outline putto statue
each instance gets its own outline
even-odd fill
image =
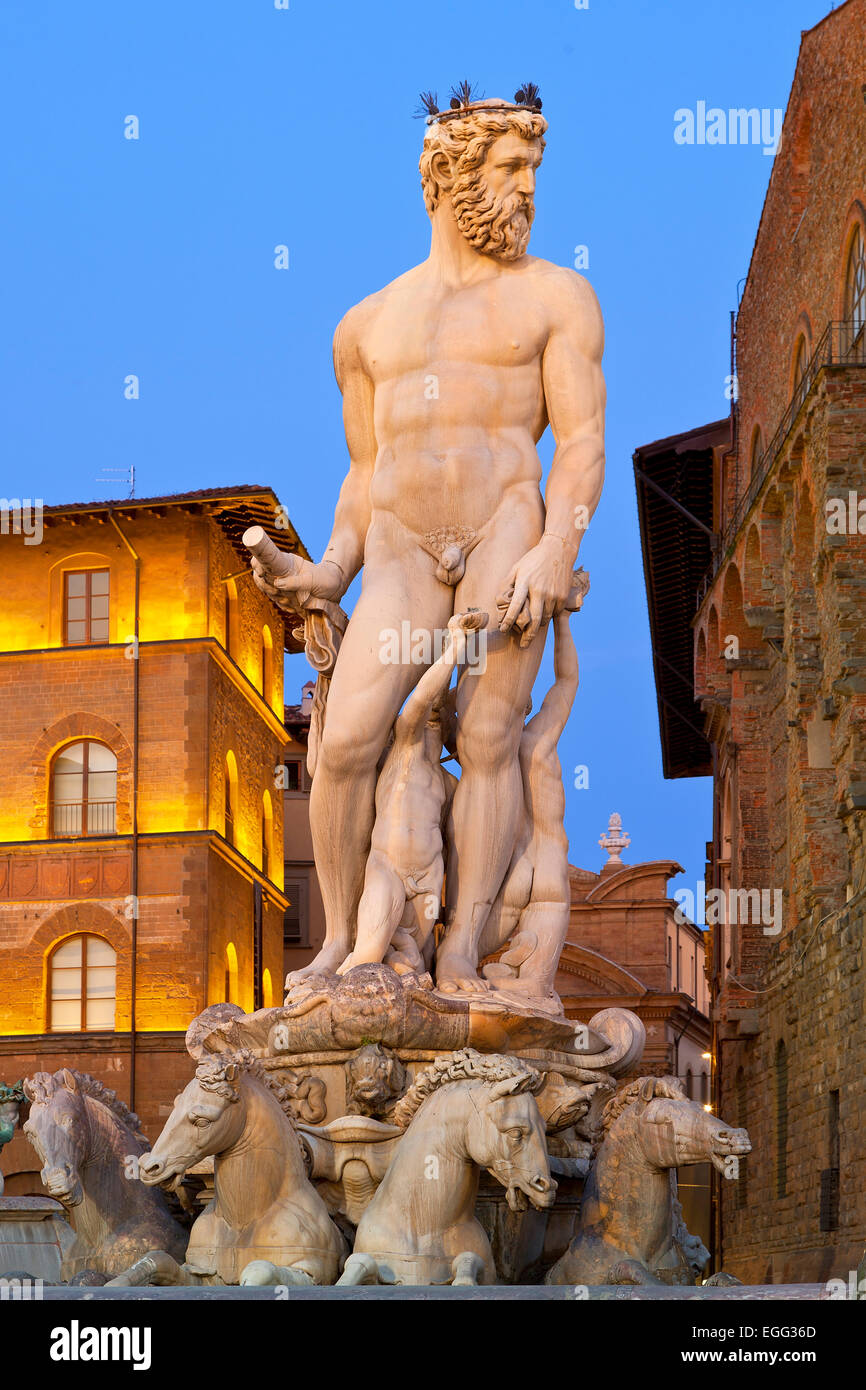
[[[317,870],[326,912],[326,938],[318,958],[288,981],[381,958],[396,925],[409,961],[429,950],[436,921],[420,920],[412,904],[439,895],[438,815],[443,788],[431,778],[425,847],[416,865],[397,864],[378,842],[390,811],[376,795],[384,751],[405,702],[430,662],[437,638],[457,614],[499,615],[484,631],[483,660],[462,662],[453,703],[459,773],[445,826],[445,889],[434,969],[437,990],[465,995],[495,991],[500,981],[477,974],[486,924],[513,862],[541,848],[535,835],[541,769],[531,760],[535,785],[523,783],[520,754],[525,714],[551,619],[576,608],[574,568],[582,537],[600,497],[604,467],[603,325],[595,294],[581,275],[527,254],[546,124],[534,84],[525,84],[511,101],[475,98],[463,83],[445,111],[427,96],[427,127],[420,162],[422,191],[432,230],[429,258],[350,310],[335,331],[334,364],[343,404],[350,468],[338,499],[332,535],[319,564],[282,554],[254,527],[246,536],[258,585],[304,622],[311,653],[321,672],[310,810]],[[547,919],[523,887],[515,899],[525,967],[505,971],[526,1002],[548,1007],[562,935],[561,911]],[[557,443],[544,498],[537,444],[549,423]],[[363,589],[344,633],[338,602],[363,566]],[[406,660],[392,660],[393,638],[406,629],[426,637]],[[330,656],[321,661],[323,613],[331,626]],[[548,824],[543,839],[553,844],[558,827]],[[414,922],[400,924],[405,904]]]

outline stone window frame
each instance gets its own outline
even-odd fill
[[[63,574],[63,601],[62,632],[63,646],[67,648],[109,644],[111,631],[111,572],[109,566],[74,569],[64,569]],[[69,615],[69,604],[77,598],[84,599],[85,614],[83,619],[71,619]],[[103,598],[107,600],[108,611],[105,617],[94,618],[92,610],[94,599]],[[70,578],[84,577],[84,595],[70,595],[69,588]],[[85,636],[80,640],[71,638],[69,634],[70,623],[83,621],[85,626]],[[105,574],[107,581],[107,592],[103,594],[93,594],[93,578]],[[105,623],[107,630],[106,636],[94,637],[90,626],[96,622]]]
[[[52,1034],[58,1033],[113,1032],[117,1031],[117,1011],[118,953],[116,948],[106,936],[99,932],[84,929],[67,934],[52,944],[47,959],[46,1001],[45,1032]],[[55,1029],[52,1025],[52,1002],[53,986],[52,975],[54,958],[60,949],[79,938],[82,943],[81,981],[79,1000],[80,1012],[80,1027],[76,1029]],[[88,970],[87,953],[87,943],[89,939],[101,941],[113,952],[114,986],[113,1000],[114,1004],[114,1023],[110,1029],[104,1027],[94,1028],[87,1028],[86,1017],[88,997],[87,974]]]
[[[52,776],[54,760],[63,747],[78,741],[89,740],[101,743],[111,750],[117,761],[117,799],[115,835],[122,836],[132,833],[131,781],[132,777],[132,749],[117,725],[100,715],[83,711],[77,711],[62,717],[43,731],[33,748],[30,760],[35,811],[29,822],[30,831],[35,839],[51,839]]]
[[[112,837],[117,835],[117,817],[119,774],[117,753],[103,739],[88,735],[65,742],[53,752],[49,769],[49,823],[50,839],[72,839],[83,838],[90,839],[104,835]],[[92,831],[88,824],[88,809],[92,803],[88,797],[89,763],[89,753],[85,752],[84,762],[82,766],[81,829],[73,833],[59,833],[56,825],[55,778],[58,759],[68,750],[77,746],[81,743],[87,751],[92,744],[105,749],[114,757],[115,794],[113,799],[114,811],[114,827],[109,831]]]
[[[42,954],[42,989],[41,1032],[47,1035],[50,1002],[49,961],[54,950],[68,937],[86,932],[101,937],[111,945],[116,954],[115,999],[115,1033],[128,1031],[130,1023],[131,973],[131,935],[129,923],[123,919],[118,911],[96,902],[76,902],[67,904],[50,913],[37,928],[29,944],[29,948]]]
[[[859,232],[861,249],[866,257],[866,207],[858,200],[854,200],[849,209],[842,241],[839,262],[839,274],[837,292],[837,319],[847,323],[849,315],[848,288],[848,276],[853,246]],[[857,336],[866,326],[866,319]]]

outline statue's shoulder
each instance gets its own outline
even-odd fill
[[[371,326],[390,302],[411,289],[421,276],[421,265],[415,265],[372,294],[354,304],[341,318],[334,334],[334,361],[344,360],[362,344]]]
[[[583,307],[590,311],[598,311],[598,301],[595,292],[587,279],[576,270],[539,258],[527,257],[526,273],[536,281],[537,292],[553,305],[561,305],[563,301],[570,307]]]
[[[580,344],[582,349],[593,359],[601,359],[604,343],[604,325],[600,306],[594,290],[587,280],[575,270],[536,258],[526,272],[530,279],[533,297],[544,305],[550,333],[559,333]]]

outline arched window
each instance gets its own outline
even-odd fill
[[[265,968],[262,977],[262,999],[264,1008],[269,1008],[273,1007],[273,986],[271,973],[269,969]]]
[[[780,1040],[777,1045],[775,1057],[775,1128],[776,1150],[775,1160],[776,1198],[784,1198],[787,1194],[787,1151],[788,1129],[788,1070],[786,1049],[784,1041]]]
[[[224,605],[224,643],[225,649],[229,656],[237,661],[237,587],[235,581],[231,579],[224,581],[225,594]]]
[[[83,740],[67,746],[58,752],[53,761],[51,782],[52,834],[54,838],[116,834],[117,761],[113,752],[103,744],[90,740]]]
[[[261,667],[262,693],[264,699],[268,705],[273,705],[274,691],[273,687],[274,677],[273,641],[269,627],[265,626],[262,631]]]
[[[809,359],[808,346],[805,334],[800,333],[795,348],[792,366],[792,395],[796,395],[801,389],[804,380]]]
[[[106,1031],[115,1028],[116,976],[116,952],[106,940],[93,934],[78,934],[64,939],[51,953],[48,964],[48,1032]]]
[[[265,877],[271,878],[272,858],[273,815],[271,798],[269,793],[266,789],[263,794],[263,801],[261,819],[261,869]]]
[[[229,751],[226,756],[224,771],[224,838],[232,845],[236,845],[237,781],[237,764],[233,752]]]
[[[866,322],[866,245],[861,227],[858,225],[851,243],[845,274],[844,317],[852,326],[854,337],[858,334]]]
[[[224,971],[224,1002],[238,1003],[238,967],[237,952],[233,943],[229,942],[225,948]]]

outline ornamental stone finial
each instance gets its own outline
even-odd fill
[[[609,858],[605,868],[622,865],[621,851],[628,848],[631,842],[628,833],[622,830],[622,818],[619,813],[613,812],[610,817],[607,831],[603,832],[599,840],[599,845],[607,850]]]

